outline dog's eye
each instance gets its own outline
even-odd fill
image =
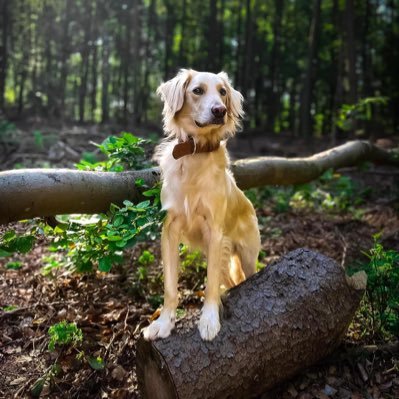
[[[200,87],[197,87],[193,89],[193,93],[197,95],[200,95],[204,94],[204,90]]]
[[[226,96],[227,92],[226,93],[226,89],[222,88],[221,87],[220,91],[219,91],[222,96]]]

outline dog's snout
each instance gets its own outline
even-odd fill
[[[220,118],[224,117],[227,111],[226,107],[223,105],[216,105],[218,106],[213,106],[211,110],[213,115],[218,118]]]

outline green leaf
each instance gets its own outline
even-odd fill
[[[103,272],[107,272],[107,273],[111,270],[112,266],[112,260],[110,256],[106,256],[104,257],[99,259],[99,265],[98,267],[99,271]]]
[[[113,221],[113,225],[116,227],[118,227],[123,224],[124,218],[123,216],[119,215],[117,215]]]
[[[100,357],[94,357],[90,356],[86,358],[90,366],[91,367],[95,370],[102,370],[105,368],[105,364],[103,359]]]
[[[12,253],[5,250],[1,248],[0,249],[0,258],[3,257],[7,257],[11,255]]]
[[[44,387],[46,380],[46,378],[42,377],[38,379],[37,379],[35,383],[33,385],[31,389],[31,395],[34,397],[40,397],[42,391]]]
[[[22,253],[26,253],[28,252],[32,249],[35,237],[33,236],[24,236],[16,238],[13,246],[16,250]]]
[[[12,261],[14,262],[9,262],[5,265],[6,269],[17,270],[19,270],[22,266],[22,262],[18,261]]]

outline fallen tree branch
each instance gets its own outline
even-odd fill
[[[137,345],[137,373],[140,392],[144,399],[172,398],[187,399],[198,399],[249,398],[257,396],[287,379],[331,353],[339,344],[358,306],[366,286],[366,276],[364,272],[360,272],[351,277],[347,277],[343,268],[330,258],[306,249],[298,249],[287,254],[274,264],[270,265],[227,293],[223,301],[223,315],[220,332],[213,341],[202,341],[195,323],[197,318],[184,318],[168,338],[151,342],[140,339]]]
[[[141,189],[137,188],[134,182],[138,179],[143,179],[146,185],[150,187],[160,179],[160,173],[158,168],[153,168],[140,171],[134,171],[118,173],[106,172],[92,172],[63,169],[24,169],[0,172],[0,224],[40,216],[51,216],[59,214],[80,213],[97,213],[107,211],[111,203],[120,204],[123,200],[128,199],[134,202],[141,198]],[[395,158],[388,152],[377,147],[366,141],[354,141],[306,158],[295,158],[291,159],[276,157],[262,157],[237,161],[231,166],[238,185],[241,189],[245,189],[267,185],[286,185],[303,183],[313,180],[330,168],[335,169],[346,166],[352,166],[364,161],[369,161],[399,166],[399,160]]]

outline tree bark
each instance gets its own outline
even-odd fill
[[[126,198],[134,202],[141,198],[141,191],[136,187],[135,182],[139,178],[144,180],[146,186],[151,187],[159,180],[160,174],[158,167],[144,170],[119,173],[105,172],[92,172],[63,169],[24,169],[0,172],[0,224],[33,217],[72,213],[90,213],[107,212],[111,203],[121,204]],[[303,183],[313,180],[329,169],[355,165],[363,161],[371,161],[399,166],[399,160],[389,153],[365,141],[353,141],[307,158],[261,157],[237,161],[231,167],[238,185],[241,189],[245,189],[267,185],[287,185]]]
[[[330,258],[306,249],[297,249],[284,256],[277,262],[267,267],[227,293],[223,300],[223,313],[220,332],[212,342],[202,341],[194,322],[194,317],[188,317],[179,322],[176,331],[166,339],[148,342],[141,338],[137,345],[137,375],[142,398],[155,399],[162,398],[197,399],[252,398],[262,393],[330,354],[339,344],[357,308],[366,287],[366,274],[362,271],[349,278],[342,267]]]

